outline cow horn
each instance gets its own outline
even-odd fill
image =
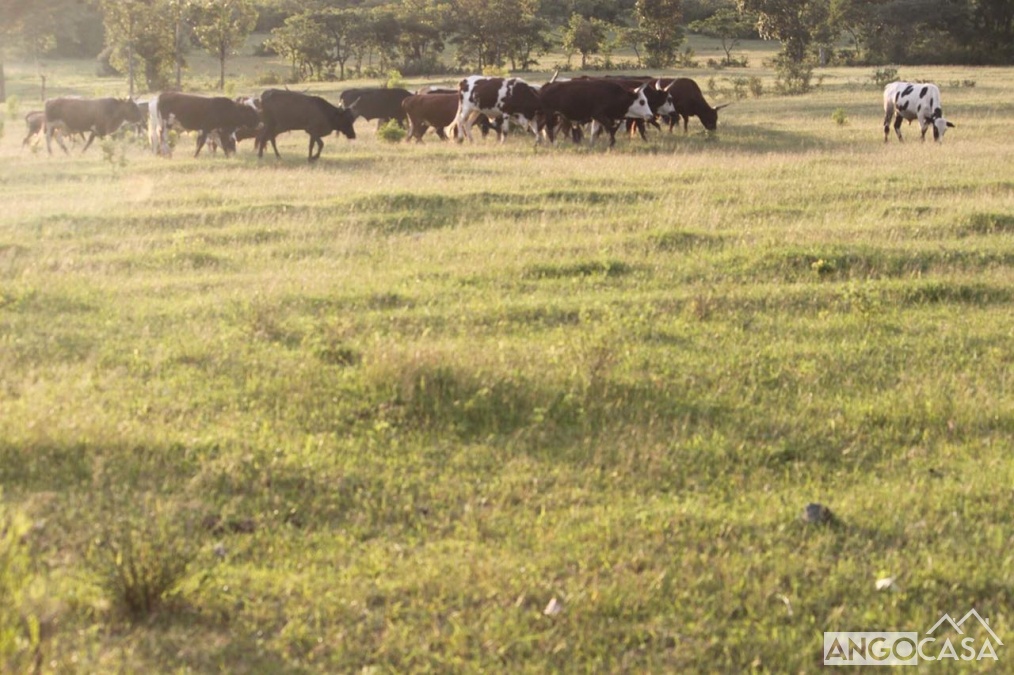
[[[356,109],[362,97],[360,96],[347,107],[348,110],[354,114],[358,114]]]
[[[549,83],[551,83],[555,82],[559,74],[559,69],[556,69],[553,75],[549,81]]]
[[[722,104],[718,106],[717,105],[714,109],[716,112],[721,109],[727,107],[732,104],[731,101],[730,103]]]

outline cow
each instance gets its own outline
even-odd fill
[[[378,119],[378,129],[392,119],[396,120],[400,127],[404,127],[406,122],[405,113],[402,107],[402,101],[412,94],[408,91],[400,88],[356,88],[343,91],[339,97],[342,106],[349,110],[354,104],[357,116],[369,120]]]
[[[542,116],[541,104],[537,89],[520,78],[502,78],[478,76],[470,76],[460,81],[458,86],[459,104],[456,120],[457,125],[456,138],[459,142],[467,138],[472,142],[471,126],[475,117],[484,115],[493,120],[501,116],[505,118],[498,131],[501,142],[506,138],[507,121],[514,121],[521,127],[531,129],[539,139],[539,121]]]
[[[268,141],[272,144],[276,157],[281,158],[274,140],[279,133],[296,130],[303,130],[310,135],[308,161],[312,162],[319,159],[323,146],[323,138],[333,131],[344,134],[349,140],[355,139],[354,121],[356,116],[356,105],[350,108],[338,107],[320,97],[286,90],[271,89],[264,92],[261,97],[263,127],[256,141],[258,157],[262,157]],[[315,143],[318,148],[314,155]]]
[[[573,124],[583,124],[594,121],[589,142],[594,143],[599,127],[607,129],[610,135],[610,148],[615,144],[615,132],[620,123],[627,118],[652,119],[653,115],[644,92],[647,82],[632,92],[621,84],[605,80],[589,79],[577,79],[549,83],[543,86],[539,92],[540,103],[546,120],[545,128],[548,139],[552,144],[554,140],[553,118],[557,116]]]
[[[728,103],[712,108],[706,101],[699,86],[694,80],[687,78],[661,78],[656,81],[656,87],[667,90],[672,100],[676,112],[669,116],[670,124],[670,132],[678,123],[682,116],[684,133],[688,132],[689,117],[697,116],[708,132],[717,130],[718,111],[729,105]]]
[[[402,100],[402,107],[408,121],[408,133],[406,141],[415,140],[422,143],[422,137],[429,127],[433,127],[438,136],[443,140],[447,139],[445,128],[453,124],[457,115],[459,104],[458,96],[456,90],[448,93],[429,93],[412,95]]]
[[[86,151],[96,137],[103,137],[117,130],[124,122],[135,123],[141,121],[141,115],[136,103],[130,99],[105,98],[93,99],[71,98],[56,98],[45,102],[45,122],[47,151],[51,154],[51,139],[57,131],[73,134],[88,132],[89,136],[81,153]],[[57,135],[57,142],[68,155],[69,153],[61,138]]]
[[[667,117],[675,113],[675,107],[671,96],[666,88],[657,81],[650,78],[614,76],[602,79],[620,84],[630,90],[636,90],[643,85],[648,84],[643,89],[647,102],[654,116],[650,119],[638,118],[627,118],[627,127],[631,134],[636,130],[643,140],[647,140],[645,130],[646,122],[660,129],[655,119],[660,116]]]
[[[884,141],[888,143],[891,116],[895,117],[894,128],[900,142],[904,142],[900,129],[903,119],[910,121],[918,120],[921,128],[922,140],[925,141],[927,129],[932,126],[934,141],[942,141],[947,128],[954,128],[954,124],[944,118],[940,105],[941,97],[939,88],[933,83],[917,84],[899,81],[888,84],[884,90]]]
[[[208,97],[177,92],[163,92],[149,102],[149,136],[153,153],[161,155],[170,155],[166,131],[171,123],[185,130],[198,132],[197,144],[194,158],[198,155],[211,134],[217,132],[222,141],[222,146],[227,157],[235,152],[235,130],[242,127],[256,127],[260,121],[259,113],[253,105],[240,103],[226,97]]]

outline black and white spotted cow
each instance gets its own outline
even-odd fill
[[[905,82],[893,82],[886,86],[884,92],[884,105],[885,113],[884,126],[885,142],[888,142],[891,116],[895,117],[894,128],[899,140],[903,141],[900,129],[903,120],[919,120],[923,141],[928,127],[933,126],[933,136],[935,141],[941,141],[948,127],[956,126],[944,118],[940,105],[941,97],[939,88],[934,84],[920,84]]]
[[[541,105],[537,89],[520,78],[501,78],[478,76],[470,76],[460,81],[458,87],[459,105],[456,117],[457,129],[456,137],[459,142],[466,138],[472,141],[471,126],[477,115],[486,115],[491,121],[501,117],[513,121],[523,128],[532,130],[538,139],[539,130],[538,121],[541,111]],[[502,122],[498,131],[501,141],[505,140],[507,124]]]

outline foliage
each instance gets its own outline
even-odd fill
[[[899,79],[898,72],[898,68],[894,67],[884,67],[882,68],[878,68],[870,77],[871,81],[879,88],[885,87],[886,85]]]
[[[756,15],[758,32],[762,37],[780,40],[782,46],[783,80],[786,84],[787,90],[796,90],[803,78],[799,76],[803,70],[802,65],[809,57],[811,46],[814,42],[820,42],[823,35],[828,30],[829,3],[825,0],[737,0],[739,9]]]
[[[395,120],[390,120],[378,129],[377,134],[378,138],[387,143],[397,143],[403,141],[406,136],[406,130]]]
[[[836,107],[832,112],[831,117],[834,122],[839,126],[844,126],[848,124],[848,117],[847,113],[845,109],[841,107]]]
[[[719,39],[725,55],[725,63],[729,65],[733,64],[732,52],[739,44],[740,39],[750,37],[754,34],[754,26],[757,20],[732,7],[721,8],[707,18],[693,22],[688,27],[691,31]]]
[[[28,672],[39,667],[41,652],[39,618],[31,608],[28,595],[30,589],[37,583],[27,542],[31,526],[24,516],[6,505],[0,493],[0,670],[7,672]]]
[[[573,14],[563,33],[562,45],[571,54],[576,52],[581,54],[580,68],[584,70],[587,66],[587,57],[602,50],[606,39],[606,26],[600,21],[593,19],[588,19],[578,14]]]
[[[658,68],[672,65],[676,60],[679,47],[683,40],[682,21],[682,0],[637,0],[635,10],[638,26],[644,41],[645,57],[644,61],[647,68]]]
[[[197,7],[197,17],[193,30],[195,38],[199,44],[218,59],[220,66],[219,90],[225,90],[225,65],[227,58],[241,46],[257,21],[257,11],[252,0],[205,0]]]

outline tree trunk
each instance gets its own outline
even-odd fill
[[[129,97],[134,98],[135,83],[134,62],[132,39],[132,35],[128,41],[127,49],[128,47],[128,81]]]
[[[226,55],[227,49],[223,46],[219,51],[220,71],[220,75],[219,90],[224,92],[225,71]]]
[[[175,86],[176,90],[181,91],[182,53],[182,22],[178,19],[176,26],[174,38],[175,66]]]

